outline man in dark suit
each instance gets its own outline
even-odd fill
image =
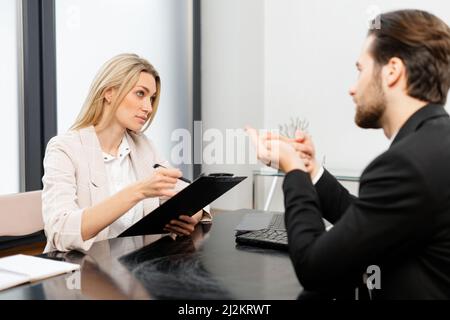
[[[283,188],[285,199],[285,213],[290,255],[298,277],[305,290],[323,293],[330,297],[355,297],[355,287],[360,287],[365,275],[373,299],[450,299],[450,119],[444,108],[450,85],[450,29],[442,20],[426,12],[415,10],[400,10],[377,16],[381,28],[370,30],[357,65],[359,75],[356,85],[349,91],[356,105],[355,123],[363,128],[382,128],[385,134],[392,142],[388,150],[373,160],[363,172],[360,179],[359,197],[354,197],[327,171],[317,164],[311,138],[300,133],[296,140],[270,135],[259,137],[254,129],[247,130],[258,147],[258,155],[261,160],[286,172]],[[322,217],[333,223],[334,227],[326,233]]]

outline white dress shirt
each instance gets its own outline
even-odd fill
[[[393,134],[392,134],[391,138],[389,140],[390,144],[392,144],[399,131],[397,131]]]
[[[124,137],[118,149],[118,152],[116,157],[104,152],[102,153],[105,165],[110,195],[112,195],[118,192],[124,188],[137,181],[136,176],[130,158],[130,149],[126,137]],[[143,203],[141,201],[137,204],[126,213],[110,225],[108,237],[113,239],[139,220],[144,217]]]
[[[320,167],[318,171],[314,177],[313,176],[312,182],[314,186],[318,181],[319,181],[322,176],[324,172],[324,170],[323,166],[320,166]]]

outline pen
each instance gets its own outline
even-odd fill
[[[178,179],[185,182],[191,184],[189,183],[193,183],[191,181],[183,177],[179,177]],[[155,167],[155,169],[159,167],[165,168],[167,168],[159,164],[155,164],[153,167],[154,169]]]

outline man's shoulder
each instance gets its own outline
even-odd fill
[[[416,163],[417,166],[422,166],[429,162],[438,163],[443,162],[450,163],[450,122],[445,118],[441,118],[426,124],[418,130],[405,137],[400,141],[392,145],[386,152],[386,157],[403,157],[412,162]]]
[[[419,174],[427,179],[432,178],[439,174],[444,175],[448,174],[450,180],[450,172],[447,168],[450,161],[450,126],[446,128],[434,126],[429,126],[410,134],[410,135],[395,143],[387,150],[374,159],[366,168],[363,172],[362,177],[372,174],[379,174],[385,171],[398,173],[402,172],[415,173]]]

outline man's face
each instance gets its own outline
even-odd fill
[[[373,40],[373,36],[369,36],[366,40],[361,54],[356,64],[359,74],[356,84],[352,86],[349,92],[353,99],[356,105],[355,123],[362,128],[371,128],[376,129],[381,127],[381,120],[386,108],[386,99],[382,85],[381,74],[381,67],[377,67],[375,61],[371,56],[369,51]]]

